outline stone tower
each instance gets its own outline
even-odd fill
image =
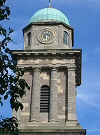
[[[36,135],[41,134],[46,135],[44,134],[50,135],[54,134],[58,135],[62,134],[71,135],[86,135],[86,130],[82,129],[76,117],[76,86],[81,85],[81,49],[71,49],[74,45],[74,29],[70,25],[68,20],[66,16],[60,11],[51,7],[49,7],[40,10],[34,14],[30,20],[29,24],[23,29],[24,37],[24,50],[13,51],[15,61],[16,60],[19,67],[25,67],[26,71],[24,77],[24,78],[28,83],[31,89],[31,90],[26,92],[26,96],[21,99],[22,104],[23,103],[24,107],[23,112],[19,110],[16,114],[13,110],[13,116],[18,117],[19,123],[20,135]]]

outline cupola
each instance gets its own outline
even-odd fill
[[[52,22],[50,21],[54,22],[57,21],[62,22],[68,25],[70,25],[68,20],[66,16],[60,11],[54,8],[50,7],[46,8],[45,8],[38,11],[32,16],[29,22],[29,23],[38,22]]]
[[[38,11],[33,15],[29,21],[29,24],[23,29],[24,37],[24,48],[25,50],[42,49],[72,49],[72,48],[74,44],[73,33],[73,29],[70,25],[69,21],[65,15],[60,11],[50,6],[46,8],[44,8]]]

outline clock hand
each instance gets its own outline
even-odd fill
[[[49,38],[50,37],[46,35],[46,42]]]
[[[47,34],[46,36],[46,42],[47,40]]]

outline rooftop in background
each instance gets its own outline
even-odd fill
[[[45,8],[38,11],[32,16],[29,22],[29,23],[36,22],[49,22],[54,21],[52,22],[56,21],[63,22],[68,25],[70,25],[68,20],[66,16],[60,11],[54,8],[50,7],[46,8]]]

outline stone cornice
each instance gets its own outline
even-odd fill
[[[41,55],[46,55],[53,54],[51,55],[55,54],[59,54],[63,55],[67,54],[71,55],[82,52],[82,50],[80,49],[39,49],[41,50],[37,49],[39,50],[35,49],[33,50],[12,50],[13,54],[21,55],[25,54],[26,55],[38,55],[43,54]]]
[[[17,60],[16,61],[20,59],[24,59],[22,58],[27,57],[28,59],[32,57],[33,57],[33,59],[34,61],[34,58],[37,59],[43,58],[46,59],[52,58],[57,59],[55,58],[66,59],[74,59],[75,61],[75,65],[71,64],[60,64],[62,65],[58,64],[53,64],[59,67],[63,67],[67,66],[67,68],[70,68],[75,67],[76,77],[76,86],[82,85],[81,84],[81,73],[82,57],[81,59],[82,55],[82,50],[80,49],[57,49],[57,50],[52,49],[46,50],[48,49],[41,49],[39,50],[13,50],[13,59]],[[25,67],[27,68],[32,66],[26,64],[24,65],[17,65],[20,66]],[[40,65],[45,67],[48,65]],[[48,67],[51,66],[49,63]],[[39,65],[34,65],[37,66]]]
[[[29,24],[24,28],[22,29],[23,31],[29,27],[33,25],[38,25],[36,26],[41,25],[46,25],[44,26],[49,25],[51,25],[49,26],[54,25],[63,25],[68,28],[74,30],[74,28],[68,25],[63,22],[57,21],[53,22],[34,22],[30,24]]]
[[[84,129],[78,129],[74,127],[67,127],[67,129],[65,125],[65,127],[62,127],[58,126],[56,129],[56,127],[55,125],[54,127],[55,129],[53,129],[53,128],[49,126],[50,127],[46,126],[44,128],[46,129],[34,129],[32,125],[31,127],[25,127],[25,129],[19,129],[20,133],[40,133],[38,132],[50,134],[51,133],[59,133],[66,134],[64,133],[68,134],[72,133],[76,134],[80,135],[78,134],[86,135],[86,130]]]

